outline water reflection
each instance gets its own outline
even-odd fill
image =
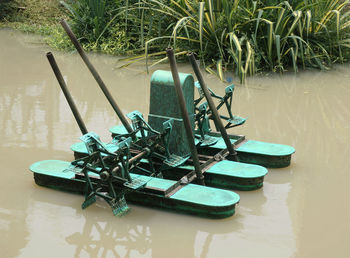
[[[20,209],[16,210],[10,210],[2,208],[0,210],[0,232],[2,232],[2,241],[0,241],[0,247],[2,250],[2,255],[5,257],[15,257],[19,255],[19,250],[25,246],[26,242],[25,237],[29,235],[24,226],[23,228],[23,223],[25,219],[25,214],[20,213]],[[10,240],[19,237],[17,236],[22,236],[15,242],[10,243]],[[12,244],[12,248],[7,248],[8,244]]]
[[[223,225],[217,225],[217,233],[199,231],[198,228],[180,226],[177,221],[177,226],[165,223],[160,219],[156,225],[148,222],[149,218],[145,217],[140,221],[139,215],[136,222],[132,220],[133,215],[128,215],[128,218],[118,218],[118,224],[115,220],[99,221],[100,216],[92,218],[86,213],[86,222],[82,233],[75,233],[65,238],[68,243],[76,246],[75,256],[78,257],[85,253],[93,256],[106,257],[112,253],[116,257],[134,257],[134,255],[151,257],[164,257],[173,255],[179,252],[185,254],[184,257],[193,257],[195,252],[199,253],[198,257],[206,257],[214,235],[216,236],[238,230],[231,226],[221,227]],[[204,221],[207,223],[213,223],[213,221]],[[138,206],[133,209],[140,209]],[[223,224],[221,223],[214,222],[217,224]]]
[[[116,218],[123,221],[116,223],[112,220],[106,221],[101,221],[101,216],[94,216],[89,213],[84,213],[85,223],[82,232],[76,232],[66,237],[66,240],[68,244],[76,246],[74,257],[80,257],[85,254],[95,257],[106,257],[111,254],[115,257],[129,257],[136,252],[141,255],[145,255],[150,256],[151,252],[151,244],[152,244],[150,228],[144,225],[131,225],[126,218]],[[110,207],[104,207],[108,209]]]
[[[26,247],[31,235],[30,229],[28,227],[28,218],[32,201],[32,194],[35,189],[35,185],[32,174],[28,173],[27,167],[32,163],[33,159],[32,153],[34,152],[44,157],[48,151],[37,149],[33,146],[30,148],[20,147],[22,148],[14,147],[0,146],[0,163],[4,169],[2,170],[1,177],[0,213],[0,231],[2,236],[0,242],[0,247],[2,251],[2,257],[16,257],[20,255],[22,249]],[[53,152],[51,153],[57,156],[63,156],[61,152]]]
[[[34,201],[28,210],[28,214],[36,214],[28,218],[32,225],[41,224],[41,227],[62,236],[70,247],[74,247],[74,257],[83,257],[87,255],[91,257],[133,257],[137,256],[154,257],[163,257],[175,255],[181,253],[183,257],[206,257],[211,246],[214,238],[228,235],[232,232],[240,232],[243,227],[239,215],[235,215],[235,219],[214,220],[178,214],[166,211],[151,209],[140,206],[131,205],[131,211],[124,217],[114,217],[111,212],[110,207],[103,202],[99,201],[85,210],[79,209],[83,196],[68,194],[40,188],[35,190],[31,197]],[[30,237],[31,241],[26,248],[30,248],[37,241],[42,238],[41,229],[31,226]],[[65,229],[53,228],[51,220],[56,220],[58,216],[69,216],[70,222],[63,218],[68,224]],[[56,216],[52,217],[51,212],[55,212]]]
[[[350,231],[350,227],[347,218],[350,214],[350,210],[341,204],[347,194],[346,186],[349,176],[346,172],[350,166],[348,157],[350,153],[348,144],[349,140],[350,114],[348,102],[350,96],[349,88],[343,87],[349,83],[349,67],[343,66],[329,73],[306,72],[298,75],[280,78],[274,77],[263,81],[263,87],[272,93],[274,97],[266,101],[256,95],[255,100],[259,103],[265,102],[261,110],[253,108],[256,113],[254,119],[258,124],[266,121],[276,121],[275,117],[278,117],[277,123],[268,126],[272,134],[264,136],[268,141],[270,137],[278,137],[283,143],[283,139],[293,139],[291,143],[297,150],[290,168],[293,176],[288,176],[290,191],[287,197],[289,212],[291,218],[293,230],[297,236],[298,257],[308,257],[312,256],[325,257],[330,247],[338,249],[338,255],[343,256],[348,248],[344,243],[338,242],[338,238],[330,237],[336,233],[340,235]],[[316,235],[324,233],[321,232],[333,232],[321,241],[326,247],[320,247],[319,241],[314,241]],[[277,178],[270,172],[268,180],[274,180]],[[252,79],[253,84],[260,79]],[[334,217],[329,214],[335,212]]]

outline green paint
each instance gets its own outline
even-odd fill
[[[160,178],[150,177],[142,175],[135,174],[131,174],[132,179],[141,179],[145,181],[147,180],[148,181],[147,184],[148,187],[156,188],[158,189],[165,190],[172,186],[176,183],[176,181],[163,179]]]
[[[293,147],[286,145],[270,143],[252,140],[248,140],[248,141],[240,146],[237,150],[237,151],[264,155],[275,156],[284,156],[294,154],[295,150]]]
[[[264,177],[268,172],[266,168],[261,166],[226,160],[224,160],[215,164],[206,171],[204,175],[205,177],[205,184],[208,186],[217,187],[225,189],[238,190],[248,191],[257,189],[262,187],[263,183]],[[183,171],[181,173],[185,174],[193,170],[193,166],[181,166],[177,168]]]
[[[75,177],[75,173],[73,169],[69,169],[71,168],[71,164],[72,163],[63,161],[57,160],[43,160],[45,161],[40,161],[35,163],[30,166],[30,170],[33,172],[47,175],[52,176],[58,176],[62,178],[71,179]]]
[[[215,164],[210,168],[208,169],[206,173],[216,174],[221,175],[232,176],[242,178],[256,178],[265,176],[268,172],[269,171],[265,168],[261,166],[243,163],[225,160],[224,160]]]
[[[185,157],[189,155],[190,153],[189,146],[188,146],[186,133],[184,129],[184,123],[182,119],[177,119],[173,118],[173,124],[171,132],[169,136],[169,152],[178,156]],[[158,116],[150,114],[149,115],[148,117],[150,125],[157,130],[158,130],[163,127],[163,123],[171,119],[170,117]]]
[[[158,131],[162,131],[163,123],[170,119],[174,119],[174,122],[171,133],[169,137],[169,149],[170,153],[180,156],[186,156],[190,153],[183,121],[175,91],[175,88],[171,71],[166,71],[158,70],[153,73],[150,84],[150,105],[148,121],[151,127]],[[192,128],[193,131],[195,126],[194,119],[194,107],[193,103],[194,99],[194,80],[192,75],[190,74],[179,73],[180,83],[184,96],[186,105],[186,109],[189,116]]]
[[[295,151],[293,147],[286,145],[264,142],[252,140],[248,140],[240,146],[237,149],[238,156],[240,161],[264,166],[269,167],[276,167],[274,168],[285,167],[290,164],[291,156]],[[217,149],[218,150],[225,149],[226,147],[224,140],[220,137],[215,136],[211,134],[209,135],[218,139],[217,143],[213,145],[204,147],[202,153],[204,154],[209,153],[213,150]],[[110,132],[114,135],[127,133],[123,126],[115,126],[110,128]],[[228,136],[233,138],[229,140],[233,143],[236,141],[231,134]]]
[[[189,184],[184,186],[177,192],[173,195],[169,197],[154,193],[148,193],[144,191],[134,191],[127,194],[127,199],[141,204],[170,209],[176,211],[194,214],[202,216],[221,218],[233,215],[235,212],[235,206],[240,200],[239,195],[234,192],[208,187]],[[83,192],[84,183],[80,180],[74,178],[75,174],[71,163],[57,160],[46,160],[37,162],[31,165],[30,169],[34,174],[38,184],[62,190],[78,192]],[[130,173],[132,179],[141,179],[147,181],[146,187],[150,187],[165,190],[174,185],[176,181],[150,177]]]
[[[175,88],[171,71],[156,70],[152,75],[150,83],[150,103],[149,114],[160,116],[182,119],[181,113],[179,109],[178,101],[176,97]],[[184,94],[186,106],[187,111],[190,116],[194,114],[194,80],[192,75],[190,74],[179,73],[180,84],[182,88]],[[194,126],[194,120],[193,123]]]
[[[205,172],[205,180],[208,185],[215,187],[228,189],[249,190],[253,190],[262,187],[263,182],[263,178],[268,172],[266,168],[261,166],[225,160],[223,160],[215,164]],[[194,170],[194,167],[189,165],[182,165],[175,168],[180,176],[181,177],[193,170]],[[80,152],[78,153],[88,154],[84,143],[77,143],[73,145],[72,144],[71,148],[75,153]],[[142,159],[141,162],[146,163],[149,161]],[[117,127],[121,130],[119,131],[123,130],[123,127]],[[114,145],[110,147],[115,148]],[[173,179],[175,178],[171,177]]]
[[[240,199],[239,195],[233,192],[199,185],[188,184],[174,194],[169,198],[183,201],[196,203],[198,204],[212,206],[228,206],[237,203]],[[141,178],[144,180],[148,179],[147,186],[150,187],[165,190],[167,189],[176,183],[176,181],[164,179],[156,178],[151,178],[146,176],[133,174],[132,179]]]
[[[277,156],[284,156],[293,154],[296,151],[293,147],[286,145],[271,143],[259,141],[251,140],[249,140],[238,147],[240,148],[235,149],[240,152],[244,152],[249,153],[262,155]],[[226,147],[224,140],[220,137],[217,137],[218,139],[217,143],[213,145],[209,146],[209,148],[225,149]],[[233,143],[237,140],[233,139],[230,139],[231,143]]]
[[[224,160],[215,164],[204,173],[205,177],[206,185],[208,182],[210,186],[228,189],[249,190],[253,190],[262,187],[263,177],[269,172],[266,168],[261,166],[226,160]],[[74,152],[77,152],[87,154],[87,151],[84,143],[77,143],[71,146],[71,148]],[[183,176],[193,170],[194,170],[194,167],[189,165],[182,165],[175,168]],[[167,184],[166,187],[152,186],[161,189],[170,187]],[[148,161],[142,158],[141,163],[147,163]],[[155,179],[154,183],[157,181]]]
[[[85,154],[88,154],[85,143],[83,142],[79,142],[74,144],[69,148],[74,152],[83,153]],[[106,147],[108,151],[113,152],[117,151],[118,147],[114,144],[108,143],[109,144],[105,144],[105,148]]]
[[[212,137],[217,139],[216,143],[210,146],[207,147],[211,148],[222,149],[226,149],[226,145],[222,137],[218,137],[210,135]],[[230,139],[231,143],[233,143],[237,141],[234,139]]]
[[[190,184],[184,187],[175,193],[171,198],[174,199],[179,200],[196,203],[203,205],[220,207],[218,206],[229,206],[239,202],[240,198],[239,195],[231,191],[230,191],[198,185]]]
[[[111,135],[119,135],[126,134],[128,133],[124,126],[120,125],[115,125],[117,126],[114,126],[110,128],[109,127],[109,131],[113,134]],[[136,136],[140,136],[142,135],[138,135]]]
[[[238,155],[239,161],[241,162],[260,165],[271,168],[280,168],[289,166],[291,161],[291,156],[296,150],[292,147],[287,145],[264,142],[252,140],[247,140],[240,145],[236,150]],[[211,136],[218,138],[218,142],[216,144],[209,146],[205,148],[201,148],[201,153],[205,154],[210,153],[215,153],[221,150],[227,148],[223,140],[220,136],[212,135],[215,133],[210,133]],[[236,142],[236,137],[233,135],[229,135],[230,139],[232,143]]]
[[[113,137],[117,135],[123,135],[128,134],[128,133],[124,126],[122,125],[118,125],[114,126],[110,128],[109,129],[110,133],[111,131],[112,137]],[[141,133],[139,130],[136,134],[137,137],[140,138],[142,137]],[[146,137],[148,132],[146,131],[145,130]]]

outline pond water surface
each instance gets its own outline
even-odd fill
[[[246,85],[236,84],[233,109],[235,114],[249,118],[244,125],[229,132],[244,134],[250,139],[293,145],[297,151],[292,158],[291,166],[283,169],[270,169],[262,189],[250,192],[239,192],[241,200],[234,216],[219,220],[207,219],[144,207],[130,204],[131,210],[125,217],[114,217],[108,206],[99,201],[85,210],[80,209],[83,196],[61,192],[37,186],[28,168],[33,163],[39,160],[52,159],[72,160],[73,156],[69,148],[81,136],[78,128],[45,56],[49,48],[41,44],[38,38],[6,30],[0,30],[0,161],[1,166],[0,201],[0,257],[269,257],[349,257],[350,247],[350,208],[349,204],[350,188],[350,66],[339,66],[330,71],[311,71],[282,76],[276,75],[250,78]],[[120,123],[77,53],[61,53],[54,51],[56,59],[89,130],[98,133],[105,142],[111,140],[107,128]],[[147,117],[149,102],[149,82],[151,74],[146,74],[142,65],[127,69],[114,69],[118,66],[117,58],[91,54],[91,60],[99,72],[124,113],[139,110]],[[219,94],[223,94],[225,85],[212,76],[205,75],[208,85]],[[192,72],[188,65],[180,65],[179,72]],[[156,68],[169,69],[167,64]]]

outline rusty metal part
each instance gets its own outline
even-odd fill
[[[169,48],[166,49],[166,50],[168,58],[169,58],[171,70],[174,82],[175,88],[175,90],[179,104],[181,113],[184,123],[187,138],[190,149],[193,162],[195,169],[195,173],[198,179],[200,184],[204,185],[204,177],[200,168],[200,165],[198,155],[194,141],[194,137],[191,126],[190,122],[186,109],[185,102],[182,90],[180,84],[179,76],[178,73],[174,54],[173,49]]]
[[[130,125],[126,119],[124,115],[113,98],[97,71],[91,63],[88,58],[76,37],[65,20],[62,20],[61,23],[62,26],[71,40],[84,62],[92,74],[101,89],[114,110],[121,121],[123,125],[129,133],[132,133],[133,131]],[[134,134],[133,137],[135,137]]]
[[[209,107],[212,112],[213,118],[214,118],[214,122],[216,126],[219,130],[229,152],[233,157],[236,157],[233,159],[237,160],[237,155],[230,141],[226,130],[219,116],[218,112],[214,103],[212,99],[209,91],[203,78],[196,61],[193,53],[189,53],[188,56],[194,71],[208,103]]]
[[[129,160],[128,162],[130,165],[135,163],[137,162],[145,156],[149,154],[150,153],[149,149],[147,149],[139,153],[135,156],[130,159]],[[117,173],[121,168],[119,165],[115,167],[114,167],[112,171],[113,173]]]
[[[50,51],[46,55],[48,60],[57,79],[62,90],[71,109],[77,123],[83,135],[87,133],[88,133],[88,131],[73,100],[71,95],[69,92],[65,82],[60,71],[53,55]]]
[[[181,188],[190,183],[196,179],[196,174],[195,169],[184,176],[179,180],[165,192],[165,196],[169,197],[171,196],[181,189]],[[207,160],[202,160],[200,167],[201,172],[204,173],[218,162],[213,157],[207,156],[204,158]],[[224,156],[226,157],[228,153],[227,154],[227,150],[223,150],[219,152],[219,155]]]

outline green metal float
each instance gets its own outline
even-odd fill
[[[48,59],[82,133],[81,139],[87,152],[83,157],[70,162],[55,160],[46,160],[37,162],[31,165],[30,169],[34,174],[35,182],[39,185],[61,190],[85,194],[85,198],[81,208],[86,208],[95,202],[97,197],[107,201],[115,215],[123,215],[128,209],[127,201],[143,205],[214,218],[224,218],[234,214],[236,205],[240,199],[239,195],[233,192],[205,186],[190,184],[196,180],[196,176],[192,173],[178,181],[159,178],[160,171],[152,165],[154,161],[163,162],[165,166],[169,166],[169,159],[161,147],[162,139],[166,133],[158,134],[148,137],[138,137],[134,136],[115,138],[110,145],[104,144],[94,132],[87,132],[86,127],[70,95],[64,80],[59,70],[52,53],[47,53]],[[139,165],[141,160],[150,165],[149,170]],[[157,132],[149,128],[149,132]],[[142,176],[140,172],[149,174]],[[139,131],[142,136],[144,131]],[[134,155],[130,154],[134,150]]]
[[[71,145],[75,158],[72,162],[54,160],[38,161],[29,168],[34,174],[35,182],[39,185],[61,190],[82,193],[85,197],[82,208],[86,208],[99,198],[107,201],[115,215],[124,214],[128,209],[127,202],[214,218],[228,217],[234,214],[236,205],[240,199],[238,194],[225,189],[254,190],[263,186],[264,177],[267,173],[267,169],[261,165],[276,167],[288,166],[294,149],[289,146],[246,140],[244,136],[227,134],[226,129],[243,124],[246,120],[231,114],[231,105],[234,86],[229,86],[224,97],[220,97],[206,87],[192,53],[189,57],[198,80],[195,84],[192,74],[178,73],[172,49],[166,49],[172,71],[156,71],[151,77],[151,89],[150,110],[147,121],[140,112],[134,111],[127,115],[131,122],[130,124],[115,102],[101,78],[89,60],[66,22],[61,23],[123,125],[110,128],[113,138],[110,143],[103,143],[95,133],[88,131],[71,97],[52,54],[47,54],[48,59],[75,118],[82,133],[81,142]],[[228,107],[228,116],[219,115],[218,110],[223,106]],[[212,119],[218,132],[213,132],[209,126]],[[194,88],[199,90],[200,95],[199,99],[194,99]],[[219,99],[219,104],[215,106],[212,98]],[[224,127],[222,119],[228,122]]]

